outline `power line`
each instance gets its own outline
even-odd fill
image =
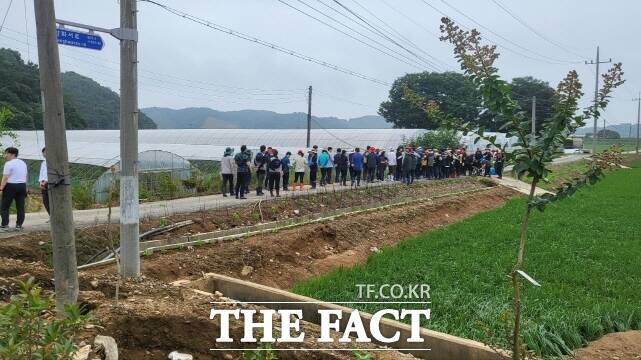
[[[158,78],[142,74],[139,76],[141,77],[173,84],[177,86],[194,88],[227,94],[257,95],[274,96],[296,93],[307,90],[303,88],[295,89],[271,89],[249,88],[240,87],[190,79],[182,78],[174,75],[141,69],[141,72],[155,75],[162,78]],[[103,64],[89,61],[84,58],[90,57],[96,60],[113,64],[118,65],[119,63],[111,60],[89,55],[82,51],[82,58],[73,57],[61,51],[61,56],[77,60],[85,63],[102,67],[119,73],[119,69],[109,67]],[[31,47],[28,41],[29,38],[36,39],[27,34],[5,27],[6,30],[22,36],[27,37],[27,41],[25,42],[0,34],[2,36]],[[168,80],[166,78],[174,79],[192,84],[201,84],[208,87],[192,85],[188,85],[177,82]],[[71,51],[76,52],[74,48],[64,48]]]
[[[428,53],[416,44],[379,17],[370,10],[365,6],[361,5],[357,0],[352,0],[352,1],[371,15],[391,31],[406,42],[428,57],[432,59],[436,62],[440,63],[440,65],[447,67],[446,63],[432,55]]]
[[[350,100],[326,93],[322,92],[318,90],[314,89],[314,92],[316,96],[320,95],[320,97],[323,97],[350,104],[358,106],[366,107],[371,108],[372,106]]]
[[[389,41],[389,38],[374,30],[370,27],[366,25],[362,22],[354,18],[347,15],[333,7],[329,5],[323,0],[316,0],[324,6],[343,17],[370,32],[382,38],[387,41]],[[438,69],[438,71],[442,71],[436,63],[443,63],[442,61],[419,48],[418,50],[422,52],[435,61],[435,63],[421,57],[422,60],[427,62]],[[409,41],[413,46],[417,47],[417,46]]]
[[[369,23],[369,21],[359,14],[337,0],[332,1],[337,4],[358,19],[377,33],[395,45],[404,50],[412,55],[425,61],[429,61],[417,54],[413,51],[404,46],[383,32],[375,26]]]
[[[441,1],[480,27],[512,44],[519,48],[532,53],[543,58],[537,58],[523,53],[491,39],[487,36],[485,36],[489,41],[496,44],[502,48],[515,54],[535,61],[558,65],[561,64],[574,63],[561,60],[561,61],[549,58],[553,60],[546,60],[547,57],[539,54],[520,45],[496,33],[478,22],[469,16],[443,0]],[[458,23],[464,28],[469,30],[469,27],[465,26],[460,22],[425,0],[421,0],[422,3],[446,17],[450,17]]]
[[[193,22],[223,33],[270,48],[276,51],[329,68],[333,70],[381,85],[388,86],[392,86],[389,82],[365,75],[341,66],[335,65],[295,51],[270,42],[265,41],[257,38],[208,21],[182,11],[169,7],[168,6],[152,0],[139,0],[142,2],[149,3],[159,7],[172,14]]]
[[[5,12],[2,23],[0,25],[0,33],[1,33],[5,23],[7,17],[12,5],[13,0],[10,0],[6,11]]]
[[[534,27],[530,25],[524,20],[518,16],[499,0],[490,0],[493,2],[505,12],[528,29],[533,33],[545,41],[557,47],[566,52],[583,58],[584,56],[575,52],[555,41],[542,34],[541,32],[537,31]]]
[[[225,96],[209,92],[187,91],[182,90],[182,94],[172,93],[167,95],[182,97],[189,99],[211,101],[211,97],[222,99],[225,103],[246,104],[249,102],[262,102],[265,104],[270,104],[264,102],[283,101],[274,104],[297,102],[293,96],[297,93],[287,94],[273,94],[280,97],[268,97],[270,98],[253,97]],[[141,82],[141,87],[147,89],[161,89],[175,91],[175,86],[189,87],[188,85],[184,85],[168,82],[161,79],[141,75],[141,78],[158,82],[162,84],[167,84],[174,87],[169,87],[156,84],[152,84],[147,82]],[[102,64],[87,61],[83,59],[64,54],[60,54],[66,59],[70,59],[79,64],[87,66],[97,66],[111,71],[118,72],[118,70]],[[9,39],[27,46],[28,43],[0,33],[0,37]],[[119,80],[119,75],[112,75],[109,82]],[[185,96],[184,93],[200,96],[205,96],[202,98],[198,98],[191,96]],[[106,78],[98,76],[94,73],[91,77],[104,80]],[[259,94],[259,96],[265,96],[265,94]],[[208,89],[201,88],[203,91]],[[158,92],[166,95],[167,93]],[[103,75],[107,75],[105,72]]]
[[[411,63],[372,45],[324,21],[288,3],[283,0],[277,0],[277,1],[302,14],[313,19],[322,24],[329,27],[334,30],[359,42],[366,46],[376,50],[384,54],[415,68],[419,69],[422,67],[415,63]],[[333,18],[329,16],[324,14],[315,8],[300,0],[297,1],[318,12],[349,29],[362,36],[378,44],[399,55],[404,57],[410,61],[415,61],[395,52],[391,49],[387,47],[379,42],[365,35]]]

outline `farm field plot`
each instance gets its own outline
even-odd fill
[[[535,213],[531,220],[530,233],[525,269],[542,287],[523,286],[523,318],[524,340],[530,349],[545,357],[567,354],[608,333],[641,328],[641,302],[639,295],[641,269],[638,265],[638,255],[641,251],[641,191],[641,169],[637,161],[634,169],[613,172],[593,188],[586,188],[567,200],[549,207],[544,213]],[[513,199],[499,209],[483,213],[444,228],[408,239],[395,247],[383,249],[381,253],[371,255],[365,265],[335,271],[325,276],[294,285],[294,292],[328,301],[353,301],[357,296],[357,284],[405,284],[428,283],[431,287],[432,319],[422,325],[428,328],[508,348],[504,318],[510,308],[510,288],[507,276],[513,263],[524,199]],[[371,312],[384,305],[367,304],[355,306]]]

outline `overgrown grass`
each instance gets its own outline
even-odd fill
[[[563,183],[571,180],[576,177],[578,177],[588,169],[588,163],[585,159],[576,161],[558,164],[550,167],[551,172],[545,180],[539,183],[538,187],[553,191],[564,184]],[[531,178],[523,177],[522,181],[529,183],[531,183]]]
[[[535,213],[532,218],[524,268],[527,272],[543,285],[539,288],[526,283],[523,287],[523,327],[524,341],[530,349],[547,357],[567,354],[606,333],[641,328],[641,267],[638,262],[641,251],[641,192],[641,167],[628,170],[622,170],[609,174],[605,180],[592,187],[584,189],[567,200],[549,206],[545,213]],[[298,284],[294,288],[295,292],[328,301],[357,301],[357,284],[405,284],[428,283],[431,287],[432,319],[422,325],[428,328],[508,348],[504,318],[510,306],[509,273],[514,260],[524,199],[513,199],[500,209],[480,214],[456,224],[409,239],[394,247],[372,255],[365,265],[347,269],[340,269],[326,276]],[[354,306],[373,312],[385,306],[368,304]],[[424,216],[441,216],[435,213]]]

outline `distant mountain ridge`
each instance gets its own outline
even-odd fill
[[[140,109],[152,119],[159,129],[197,129],[204,128],[249,129],[304,129],[307,125],[307,115],[303,113],[294,113],[282,114],[270,111],[258,110],[220,111],[207,108],[194,108],[174,109],[155,107]],[[320,117],[312,116],[312,128],[353,129],[381,129],[392,128],[392,124],[386,122],[383,117],[376,115],[369,115],[350,119],[342,119],[334,117]]]
[[[606,126],[606,129],[616,131],[622,138],[626,138],[630,137],[632,138],[636,138],[637,130],[637,124],[621,124]],[[576,133],[578,135],[582,135],[589,134],[593,133],[593,126],[587,126],[577,130]],[[601,126],[597,127],[597,131],[603,130]]]

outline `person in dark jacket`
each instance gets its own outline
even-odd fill
[[[308,154],[307,160],[308,162],[308,166],[310,170],[309,181],[310,181],[311,189],[316,189],[316,184],[318,172],[318,154],[317,152],[318,146],[314,145],[312,149]]]
[[[402,161],[403,181],[409,186],[413,181],[413,176],[416,165],[415,155],[414,155],[412,150],[408,147],[404,152]]]
[[[495,155],[495,161],[494,165],[496,173],[499,179],[502,179],[503,167],[504,161],[504,157],[503,153],[499,150],[498,149]]]
[[[246,148],[246,145],[242,145],[239,152],[234,156],[234,160],[236,167],[236,174],[235,197],[238,199],[246,199],[245,194],[249,193],[249,184],[251,176],[250,169],[251,152]]]
[[[290,167],[291,161],[290,163],[291,152],[288,151],[285,156],[281,159],[282,171],[282,179],[283,191],[289,191],[288,188],[289,183]]]
[[[280,185],[280,180],[282,176],[282,161],[278,157],[278,151],[274,148],[270,153],[270,157],[266,167],[267,169],[268,183],[268,187],[271,197],[275,196],[274,195],[274,189],[276,192],[276,197],[280,197],[280,191],[279,193]]]
[[[336,177],[336,183],[346,187],[347,176],[348,164],[348,158],[345,150],[337,149],[337,154],[335,155]]]
[[[378,156],[375,151],[375,147],[370,147],[370,149],[367,155],[367,179],[368,183],[373,183],[374,181],[376,171],[378,164]]]
[[[379,181],[384,181],[385,179],[385,173],[388,163],[388,161],[387,156],[385,151],[381,151],[381,152],[378,156],[378,172],[377,177]]]
[[[403,181],[402,173],[403,175],[402,167],[403,151],[403,147],[399,146],[396,151],[396,156],[397,162],[395,178],[398,181]]]
[[[350,164],[351,164],[353,172],[351,179],[351,186],[360,186],[361,175],[363,170],[364,162],[364,156],[360,152],[360,148],[355,148],[355,152],[351,154]]]
[[[256,155],[254,159],[254,164],[256,167],[256,195],[260,196],[264,195],[263,191],[263,186],[265,182],[266,178],[266,165],[268,161],[269,156],[266,150],[266,146],[261,144],[260,150]]]

